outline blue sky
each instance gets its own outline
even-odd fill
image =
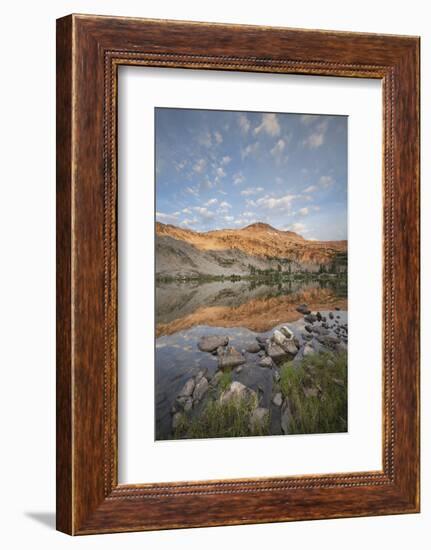
[[[199,231],[227,228],[240,228],[258,221],[268,223],[280,230],[293,230],[308,239],[329,240],[347,238],[347,117],[341,116],[156,108],[155,113],[156,147],[156,219],[161,222]]]

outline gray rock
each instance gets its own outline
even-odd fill
[[[271,357],[265,356],[258,362],[259,366],[267,368],[272,368],[274,365],[274,363]]]
[[[198,343],[198,347],[201,351],[208,352],[212,352],[216,351],[220,347],[224,347],[228,345],[229,339],[227,336],[221,336],[214,335],[210,336],[202,336]]]
[[[269,341],[266,346],[266,352],[269,357],[271,357],[271,359],[276,360],[280,359],[287,358],[288,354],[281,346],[271,341]]]
[[[273,374],[273,378],[276,383],[278,383],[279,382],[281,377],[280,378],[280,374],[278,370],[276,369],[274,369]]]
[[[246,351],[249,353],[258,353],[261,349],[261,348],[260,344],[256,341],[251,343],[246,347]]]
[[[302,304],[296,308],[297,309],[295,310],[304,315],[311,313],[311,312],[308,308],[307,304]]]
[[[281,407],[281,428],[284,434],[289,434],[290,432],[290,426],[293,419],[293,418],[290,405],[288,399],[286,398],[283,402],[282,406]]]
[[[241,400],[246,398],[253,399],[256,405],[258,401],[256,392],[237,381],[235,381],[230,384],[230,387],[222,393],[219,399],[220,403],[225,403],[229,402],[233,400]]]
[[[209,369],[205,368],[199,371],[195,377],[195,383],[197,384],[203,377],[207,375],[208,370]]]
[[[280,327],[280,331],[286,336],[288,340],[290,340],[294,339],[294,334],[291,330],[287,325],[283,325],[285,326]]]
[[[199,402],[205,394],[207,392],[209,385],[207,379],[203,376],[196,385],[193,393],[193,397],[194,401]]]
[[[195,386],[195,380],[191,377],[184,385],[178,395],[180,397],[190,397],[192,394],[194,390]]]
[[[333,312],[329,312],[329,319],[333,320],[334,319],[334,315]]]
[[[317,317],[313,314],[308,314],[304,316],[304,320],[307,322],[312,324],[317,321]]]
[[[275,394],[272,400],[272,402],[275,406],[280,407],[282,404],[282,396],[281,392],[279,392]]]
[[[243,366],[240,366],[236,367],[235,371],[237,374],[241,373],[242,369],[243,371]]]
[[[298,351],[298,348],[295,342],[291,341],[288,341],[282,346],[285,351],[292,356],[292,357],[296,355]]]
[[[314,347],[308,343],[306,343],[303,350],[303,356],[306,357],[312,355],[316,353],[316,351]]]
[[[344,388],[344,383],[341,379],[333,378],[332,377],[332,381],[337,385],[340,387]]]
[[[336,311],[340,311],[340,307],[336,307],[334,308]]]
[[[308,324],[306,324],[305,327],[304,327],[307,332],[310,333],[314,330],[313,329],[312,325]]]
[[[249,421],[249,427],[252,432],[262,430],[269,417],[269,410],[265,408],[259,407],[252,411]]]
[[[272,337],[272,341],[276,344],[283,347],[284,344],[288,342],[288,338],[280,331],[276,329],[273,334]]]
[[[247,361],[242,354],[237,350],[233,347],[229,347],[225,349],[223,354],[219,355],[218,364],[221,369],[229,368],[233,368],[240,365],[245,363]]]
[[[192,397],[190,396],[180,396],[176,398],[175,406],[175,410],[182,410],[187,411],[191,410],[193,403]]]

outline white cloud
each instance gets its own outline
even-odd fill
[[[187,164],[187,160],[183,160],[181,161],[174,161],[174,165],[176,170],[179,172],[181,171],[185,168]]]
[[[227,215],[223,217],[224,221],[227,222],[231,222],[235,219],[234,218],[233,216],[229,216]]]
[[[262,131],[266,132],[269,136],[278,136],[280,133],[280,126],[276,114],[272,113],[267,113],[262,115],[262,120],[261,124],[254,129],[254,134],[257,135]]]
[[[188,208],[184,208],[182,211],[183,214],[190,215],[192,214],[192,211]]]
[[[198,142],[203,146],[207,148],[211,148],[212,144],[212,138],[210,132],[205,132],[205,133],[200,135],[198,139]]]
[[[215,214],[212,212],[207,209],[209,208],[204,207],[196,206],[192,208],[201,218],[206,219],[210,219],[214,218]]]
[[[222,201],[219,206],[218,211],[220,213],[227,213],[232,207],[230,203],[226,201]]]
[[[308,186],[304,191],[306,193],[312,193],[316,191],[317,191],[318,187],[314,185],[310,185],[312,186]]]
[[[278,198],[275,198],[268,195],[257,200],[256,203],[257,205],[271,210],[283,208],[288,209],[291,207],[292,201],[299,197],[296,195],[292,195],[288,194]]]
[[[305,216],[309,214],[310,210],[308,207],[304,207],[300,209],[298,210],[300,211],[298,211],[300,215]]]
[[[169,214],[160,212],[156,212],[156,220],[162,223],[174,224],[178,221],[178,217],[179,213],[177,212],[173,214]]]
[[[244,134],[247,134],[250,129],[251,125],[250,122],[245,114],[241,113],[240,113],[238,117],[238,123],[241,130]]]
[[[226,165],[230,163],[232,159],[231,158],[231,157],[226,155],[222,158],[221,163],[222,165]]]
[[[199,192],[198,188],[194,187],[186,187],[185,191],[190,194],[197,197],[199,196]]]
[[[307,232],[307,228],[305,224],[298,222],[291,224],[288,226],[288,230],[290,230],[300,234],[305,233]]]
[[[204,170],[206,166],[206,160],[202,158],[198,160],[197,160],[193,166],[193,171],[197,173],[202,173]]]
[[[303,144],[311,149],[319,148],[324,142],[327,129],[328,125],[328,120],[326,119],[316,125],[313,131],[303,142]]]
[[[216,198],[212,198],[208,200],[205,204],[206,207],[214,205],[218,203],[218,199]]]
[[[247,157],[251,155],[256,153],[259,147],[259,143],[257,141],[255,142],[250,144],[245,147],[245,149],[242,149],[241,152],[241,156],[243,160]]]
[[[281,185],[283,182],[284,184],[284,182],[283,178],[279,177],[276,177],[275,180],[276,184]]]
[[[319,183],[323,188],[327,189],[331,187],[332,187],[335,182],[332,176],[321,176],[319,179]]]
[[[217,144],[221,144],[223,142],[223,138],[222,134],[219,131],[215,131],[214,134],[214,138]]]
[[[239,172],[235,174],[234,173],[233,180],[234,185],[238,185],[242,184],[245,180],[245,178],[241,172]]]
[[[241,191],[241,195],[246,196],[255,195],[261,193],[265,189],[261,187],[250,187]]]
[[[282,153],[284,149],[286,144],[284,140],[281,138],[280,138],[275,145],[271,150],[271,155],[275,157],[279,157]]]
[[[216,170],[216,174],[218,178],[222,178],[222,177],[226,176],[226,174],[224,170],[220,165]]]
[[[196,225],[198,222],[199,221],[195,218],[191,219],[187,219],[187,218],[182,221],[181,220],[180,226],[188,227],[194,225]]]

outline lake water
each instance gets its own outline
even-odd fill
[[[304,326],[303,316],[295,310],[299,304],[306,303],[311,310],[324,313],[336,307],[340,308],[340,322],[347,323],[347,284],[345,279],[294,281],[271,284],[248,280],[200,283],[196,282],[166,283],[156,285],[155,401],[156,405],[156,440],[171,438],[171,409],[175,399],[185,382],[204,367],[212,375],[217,369],[217,358],[196,348],[201,336],[212,334],[229,336],[229,344],[241,351],[254,341],[257,335],[265,336],[282,324],[288,324],[298,337]],[[271,407],[270,398],[273,379],[271,369],[255,368],[259,357],[255,354],[244,353],[247,361],[240,373],[234,373],[234,378],[263,395],[262,407]],[[277,433],[277,410],[272,410],[274,425],[273,433]]]

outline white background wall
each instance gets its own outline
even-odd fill
[[[349,549],[384,546],[392,549],[427,548],[425,536],[431,522],[430,439],[431,398],[429,366],[431,362],[430,350],[424,339],[422,361],[423,404],[422,409],[422,511],[421,515],[353,519],[266,525],[71,538],[54,531],[55,405],[55,28],[55,19],[71,12],[181,19],[422,35],[422,152],[431,150],[431,125],[429,100],[431,93],[431,35],[427,2],[415,0],[401,2],[393,0],[351,2],[332,0],[303,0],[299,2],[260,2],[221,0],[215,2],[162,0],[142,2],[135,0],[65,0],[30,2],[16,0],[2,4],[1,42],[2,66],[0,95],[1,165],[0,236],[1,264],[0,279],[0,354],[2,378],[0,385],[1,452],[0,459],[0,540],[4,548],[32,547],[49,549],[76,548],[169,548],[187,545],[188,549],[245,546],[250,549],[268,546],[285,547]],[[431,330],[430,296],[431,267],[430,256],[431,214],[430,166],[427,157],[422,154],[422,241],[423,335]]]

